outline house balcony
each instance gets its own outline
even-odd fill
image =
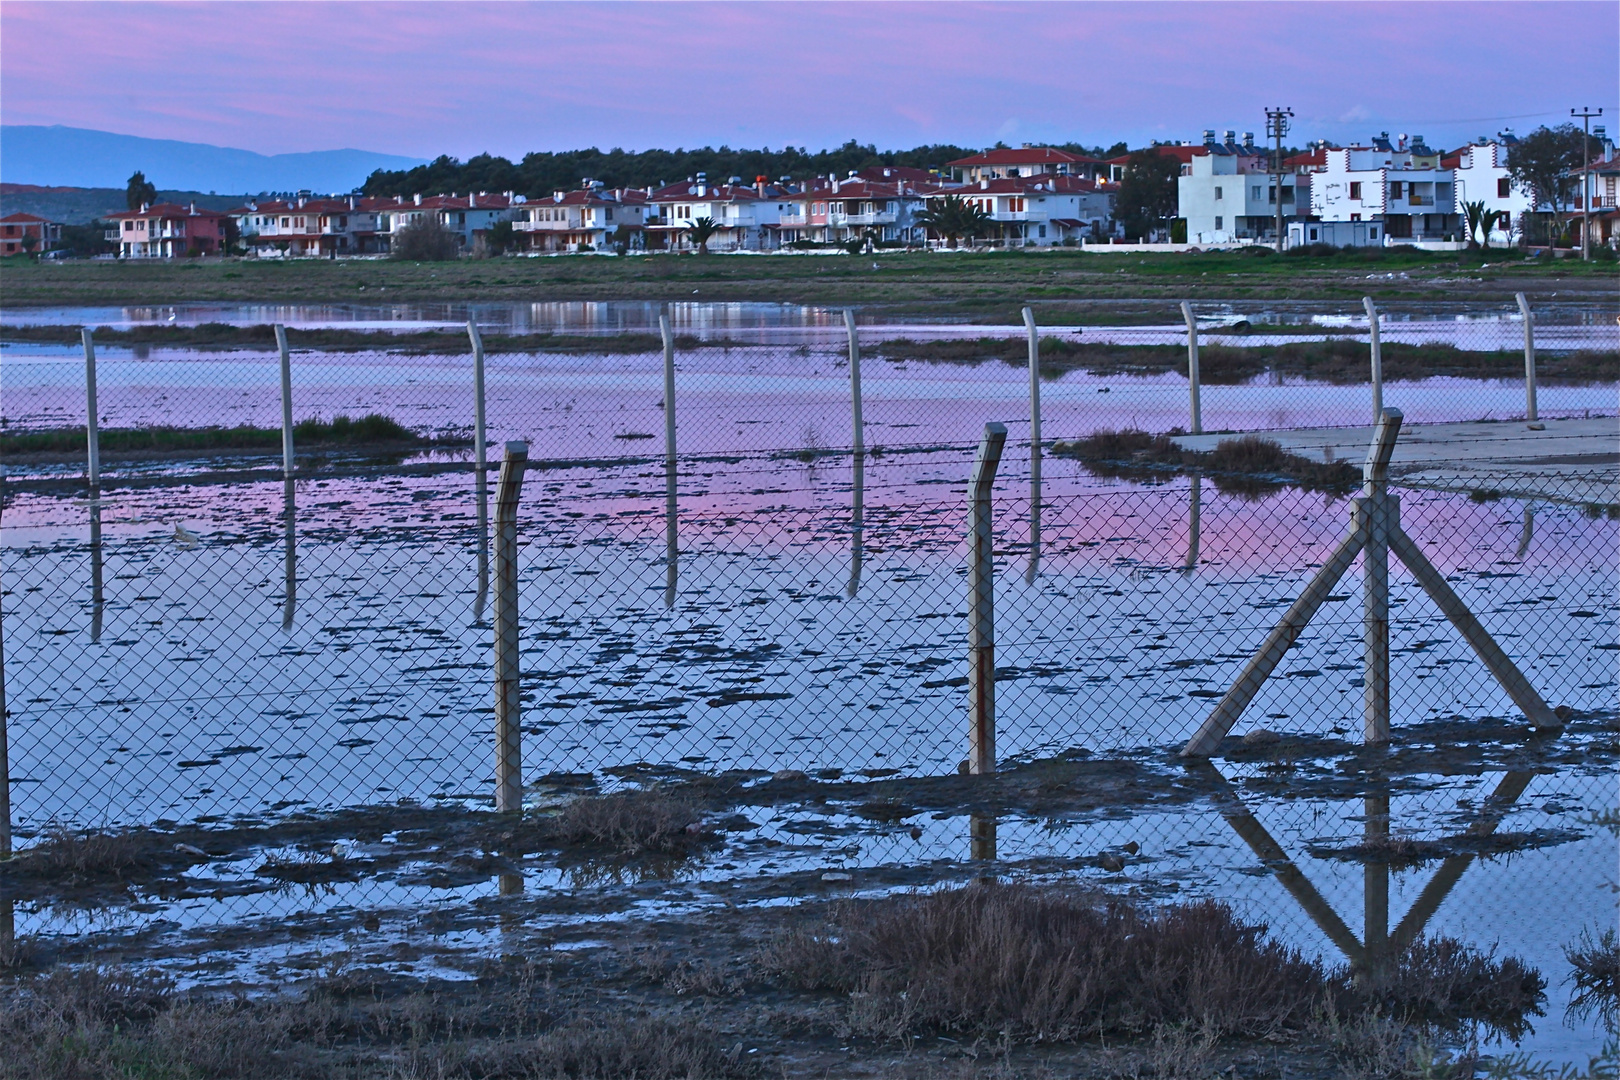
[[[534,233],[561,232],[595,228],[605,228],[605,226],[563,221],[513,221],[514,231]]]
[[[898,217],[897,213],[889,212],[875,212],[867,214],[833,214],[829,216],[829,223],[835,225],[854,226],[892,224],[896,222]]]
[[[1032,220],[1029,211],[998,211],[987,215],[991,220],[999,222],[1026,222]]]

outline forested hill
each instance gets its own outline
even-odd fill
[[[408,170],[373,172],[363,188],[366,195],[385,196],[475,191],[514,192],[535,198],[577,188],[583,178],[598,180],[611,187],[636,187],[675,182],[704,171],[713,182],[738,175],[751,184],[756,176],[801,178],[832,173],[839,176],[868,167],[888,165],[921,168],[943,168],[944,163],[977,153],[979,149],[943,144],[885,151],[850,140],[839,148],[811,153],[802,148],[758,149],[708,148],[640,151],[590,149],[551,153],[529,153],[518,163],[486,154],[462,162],[447,156]],[[1102,155],[1105,150],[1076,144],[1056,144],[1075,153]],[[1111,147],[1106,153],[1124,152]]]

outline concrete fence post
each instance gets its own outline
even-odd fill
[[[498,480],[495,520],[494,658],[494,694],[496,755],[495,792],[496,811],[505,813],[522,810],[521,761],[521,702],[518,600],[518,530],[517,513],[528,452],[527,442],[507,442]]]
[[[284,469],[284,477],[294,476],[294,455],[290,355],[284,325],[275,323],[274,331],[280,362],[280,376]]]
[[[99,442],[99,416],[97,394],[97,367],[92,332],[87,326],[80,331],[86,368],[87,442],[87,481],[93,488],[99,485],[100,473]],[[96,497],[96,493],[92,491],[92,498]]]
[[[1199,345],[1196,319],[1188,302],[1182,301],[1180,307],[1187,329],[1188,369],[1190,400],[1190,410],[1191,434],[1198,435],[1203,433],[1201,407],[1201,390],[1199,364]]]
[[[675,388],[674,342],[668,315],[663,313],[659,320],[663,349],[666,505],[666,576],[665,607],[673,607],[678,583],[678,557],[677,438]]]
[[[481,619],[489,585],[488,499],[484,344],[475,321],[468,319],[467,328],[473,352],[475,488],[478,538],[477,593],[475,604],[475,620]]]
[[[976,457],[970,487],[970,527],[968,639],[969,655],[968,685],[970,708],[968,772],[975,775],[993,773],[996,767],[995,736],[994,562],[992,488],[1008,429],[1000,423],[987,423]]]
[[[1370,346],[1370,373],[1372,392],[1372,407],[1375,425],[1379,422],[1383,413],[1383,395],[1381,353],[1381,333],[1380,318],[1373,301],[1370,297],[1364,297],[1363,305],[1369,320]]]
[[[1516,293],[1516,300],[1522,317],[1522,321],[1525,367],[1526,417],[1529,422],[1539,421],[1537,399],[1537,380],[1533,322],[1532,314],[1524,293]]]
[[[852,599],[859,590],[862,567],[864,536],[864,461],[865,455],[861,363],[858,334],[853,310],[845,309],[844,317],[848,341],[848,355],[850,371],[852,410],[852,533],[851,568],[846,593]]]
[[[1030,459],[1030,536],[1026,583],[1033,583],[1039,574],[1041,535],[1042,461],[1042,424],[1038,330],[1031,307],[1022,308],[1022,316],[1026,328],[1028,349],[1031,454]]]

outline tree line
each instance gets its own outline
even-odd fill
[[[677,182],[703,171],[711,182],[720,183],[735,175],[750,185],[761,174],[774,181],[785,175],[797,179],[830,173],[840,177],[866,168],[890,166],[943,170],[945,163],[981,152],[977,149],[947,144],[924,145],[907,150],[878,150],[875,145],[849,141],[837,148],[810,152],[802,147],[735,149],[729,147],[639,151],[587,149],[558,152],[531,152],[517,162],[485,153],[463,161],[447,155],[408,170],[378,170],[370,175],[362,188],[364,195],[385,197],[472,191],[513,192],[535,199],[576,188],[587,177],[613,187],[640,187]],[[1126,152],[1123,142],[1107,149],[1066,142],[1057,148],[1092,156],[1112,156]]]

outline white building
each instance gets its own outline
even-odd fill
[[[1385,133],[1365,147],[1329,148],[1322,151],[1323,163],[1310,178],[1311,210],[1322,221],[1383,221],[1385,243],[1398,244],[1407,240],[1459,238],[1462,232],[1457,211],[1454,170],[1441,167],[1441,155],[1425,146],[1420,135],[1408,145],[1404,137],[1393,144]]]
[[[996,225],[992,236],[978,238],[1012,246],[1049,246],[1069,240],[1100,239],[1114,234],[1112,219],[1117,186],[1055,173],[981,180],[958,188],[939,189],[926,196],[930,202],[955,195],[981,210]]]
[[[1225,142],[1215,142],[1212,129],[1205,132],[1205,142],[1183,166],[1178,182],[1178,216],[1186,220],[1187,242],[1195,244],[1221,244],[1247,240],[1275,240],[1278,199],[1276,177],[1268,172],[1271,156],[1255,146],[1252,133],[1245,133],[1242,144],[1235,142],[1235,132],[1227,131]],[[1299,216],[1299,207],[1310,213],[1310,173],[1289,169],[1284,173],[1281,197],[1285,225]]]
[[[1502,211],[1507,215],[1492,232],[1491,242],[1504,245],[1516,242],[1522,231],[1522,215],[1535,209],[1532,194],[1516,187],[1509,176],[1507,168],[1508,144],[1493,140],[1487,141],[1483,137],[1475,143],[1463,147],[1443,159],[1442,164],[1454,170],[1456,212],[1461,213],[1464,202],[1483,201],[1487,210]],[[1465,222],[1461,227],[1466,234]]]
[[[691,179],[654,190],[648,198],[652,211],[646,221],[647,247],[676,249],[697,247],[688,240],[688,233],[699,220],[709,218],[718,229],[706,244],[709,251],[772,250],[778,246],[781,216],[791,210],[788,190],[768,183],[761,175],[752,187],[742,185],[739,176],[724,184],[710,184],[702,172]]]
[[[782,245],[801,241],[830,245],[870,236],[884,243],[922,243],[925,239],[917,219],[924,210],[928,193],[939,191],[939,184],[901,178],[883,182],[853,174],[842,181],[832,177],[814,179],[800,190],[786,195],[778,223]]]
[[[528,251],[610,251],[622,242],[630,249],[641,250],[644,246],[644,225],[649,208],[648,193],[639,189],[608,189],[601,183],[587,180],[580,189],[570,192],[555,192],[550,199],[540,199],[513,206],[513,226]]]
[[[425,197],[417,193],[409,202],[400,197],[394,206],[383,209],[378,215],[377,232],[390,243],[393,237],[414,222],[428,215],[436,216],[441,226],[458,235],[463,252],[471,250],[480,235],[486,232],[499,222],[511,220],[515,207],[525,201],[524,197],[510,194],[470,193],[465,196],[450,195]]]

